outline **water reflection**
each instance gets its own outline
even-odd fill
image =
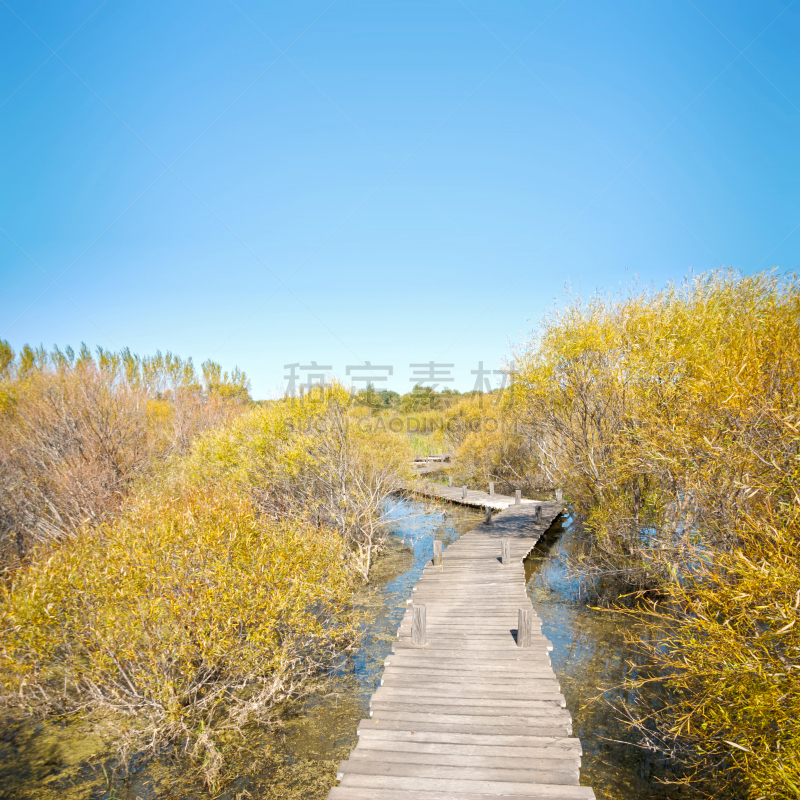
[[[585,601],[581,586],[568,569],[567,560],[576,558],[582,546],[583,536],[580,526],[571,519],[562,517],[551,528],[524,562],[529,594],[542,620],[543,632],[553,642],[552,663],[573,717],[573,731],[582,741],[584,752],[581,776],[581,784],[593,786],[598,799],[629,800],[636,798],[656,798],[663,800],[695,797],[687,789],[663,783],[675,777],[670,764],[657,754],[648,752],[637,746],[639,739],[621,720],[614,708],[635,701],[622,687],[626,678],[636,676],[640,668],[636,653],[625,641],[627,633],[639,638],[649,636],[648,627],[611,612],[592,609]]]
[[[389,551],[375,564],[372,584],[358,599],[367,614],[362,641],[342,672],[330,678],[307,701],[284,707],[279,732],[254,726],[244,741],[234,741],[226,752],[230,781],[210,794],[220,800],[239,800],[246,797],[264,800],[324,800],[336,779],[336,769],[355,745],[358,721],[369,716],[369,701],[406,608],[406,601],[432,553],[435,538],[449,544],[482,521],[483,514],[464,508],[426,503],[399,497],[390,512],[391,532]],[[618,703],[630,700],[620,688],[595,699],[610,687],[620,687],[625,677],[640,668],[625,641],[626,631],[646,637],[648,630],[612,613],[592,610],[580,597],[579,586],[567,568],[566,559],[581,550],[581,529],[568,518],[557,521],[524,562],[529,594],[543,622],[543,630],[553,643],[552,661],[573,717],[574,734],[582,739],[584,750],[582,783],[593,786],[598,799],[614,800],[691,798],[687,791],[658,782],[670,777],[669,764],[635,747],[635,740],[605,700]],[[126,778],[111,775],[113,759],[95,743],[96,757],[87,759],[88,734],[52,725],[46,728],[30,726],[14,731],[0,744],[0,797],[72,800],[87,798],[94,800],[166,800],[210,797],[180,753],[153,760]],[[58,759],[47,755],[51,746],[58,750]],[[39,765],[25,772],[25,764]]]
[[[351,661],[351,671],[335,692],[311,701],[287,727],[287,733],[283,744],[285,756],[288,760],[312,756],[339,761],[345,759],[357,742],[356,732],[358,721],[369,716],[369,700],[379,681],[385,661],[407,608],[407,601],[427,562],[432,558],[434,540],[441,540],[445,547],[483,520],[483,515],[467,508],[435,505],[399,497],[390,511],[391,531],[389,551],[376,565],[372,575],[372,586],[360,599],[361,606],[370,612],[359,649]],[[319,797],[327,797],[327,789]]]
[[[169,752],[123,774],[107,745],[91,733],[91,726],[66,722],[29,722],[0,727],[0,800],[208,800],[209,796],[219,800],[324,800],[336,779],[336,769],[355,745],[358,721],[369,716],[369,701],[406,608],[406,600],[433,552],[433,541],[440,538],[446,546],[483,519],[481,514],[466,509],[420,502],[396,497],[389,512],[390,532],[389,550],[375,563],[371,584],[357,600],[367,615],[362,641],[344,671],[321,682],[320,690],[303,702],[295,702],[280,709],[281,723],[277,730],[252,725],[243,739],[235,738],[224,748],[227,782],[209,789],[198,780],[196,768],[179,752]]]

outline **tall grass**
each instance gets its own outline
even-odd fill
[[[95,356],[84,346],[77,355],[71,349],[47,351],[26,347],[17,355],[6,342],[0,341],[0,569],[13,569],[22,562],[33,545],[53,543],[70,536],[87,523],[95,525],[115,515],[132,484],[173,454],[184,452],[199,433],[232,418],[243,409],[249,397],[247,376],[243,372],[223,373],[219,365],[207,360],[199,376],[191,362],[169,354],[142,358],[126,350],[114,354],[99,348]]]

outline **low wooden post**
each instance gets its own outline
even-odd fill
[[[425,645],[426,641],[426,606],[423,604],[412,604],[412,643],[416,645]]]
[[[515,490],[515,505],[521,505],[521,490]]]
[[[518,611],[517,645],[520,647],[530,647],[532,642],[533,616],[533,609],[530,607],[520,607]]]
[[[451,477],[449,477],[449,486],[452,487],[453,485],[453,478]]]
[[[542,524],[542,506],[537,504],[536,509],[536,517],[535,517],[537,526]]]
[[[463,486],[462,487],[462,499],[466,499],[467,495],[467,486],[465,485]]]
[[[433,545],[433,566],[442,566],[442,540],[434,540]]]
[[[557,502],[562,502],[563,500],[563,489],[559,488],[555,490],[555,498]]]
[[[511,544],[509,539],[504,539],[501,543],[501,563],[505,565],[509,564],[511,560],[510,544]]]
[[[485,525],[492,525],[492,510],[490,506],[485,506]]]
[[[495,493],[495,486],[494,482],[489,482],[489,489],[488,494],[492,497]]]

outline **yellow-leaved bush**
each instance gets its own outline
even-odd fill
[[[104,719],[105,727],[125,755],[151,743],[175,742],[205,760],[211,777],[220,765],[219,745],[227,732],[238,731],[248,722],[267,720],[272,705],[296,693],[310,677],[334,663],[354,639],[353,619],[348,608],[353,583],[344,554],[344,542],[334,529],[314,526],[302,518],[280,521],[261,519],[251,498],[231,485],[170,485],[138,497],[116,522],[90,531],[17,574],[10,588],[5,589],[1,611],[2,673],[6,703],[27,709],[54,712],[90,711]]]
[[[276,703],[310,690],[316,679],[340,664],[357,641],[359,619],[350,601],[386,538],[384,522],[388,494],[401,485],[409,461],[409,445],[391,433],[360,432],[347,415],[347,393],[335,386],[322,392],[317,402],[290,399],[255,407],[198,439],[188,455],[174,457],[159,476],[141,479],[114,520],[85,528],[57,547],[41,545],[4,586],[0,608],[0,677],[5,707],[25,713],[78,713],[99,722],[127,760],[130,754],[152,752],[166,744],[181,746],[204,763],[206,776],[212,781],[223,763],[221,748],[248,723],[268,721]]]
[[[334,384],[304,398],[286,399],[252,410],[240,418],[201,439],[186,463],[188,473],[210,479],[224,479],[250,486],[262,510],[269,515],[299,514],[336,529],[343,538],[353,567],[367,580],[374,556],[383,547],[386,537],[386,503],[390,494],[403,488],[411,477],[412,448],[407,438],[351,415],[350,396],[342,386]]]
[[[618,582],[619,592],[637,591],[650,620],[661,628],[661,639],[646,652],[666,691],[656,707],[636,709],[635,719],[652,743],[685,762],[687,780],[711,780],[716,792],[735,785],[752,798],[800,797],[800,762],[796,755],[800,732],[800,572],[797,555],[800,548],[800,282],[796,276],[765,273],[748,277],[719,271],[658,292],[640,292],[616,301],[602,296],[573,303],[545,320],[541,334],[518,352],[515,413],[534,433],[541,456],[538,463],[556,485],[565,485],[590,534],[591,550],[582,566],[587,574]]]
[[[456,457],[452,472],[456,481],[484,487],[490,481],[497,483],[496,490],[502,493],[512,493],[517,489],[534,493],[550,487],[548,477],[539,469],[539,456],[534,428],[520,423],[510,390],[487,394],[477,393],[464,399],[444,412],[444,428]]]
[[[96,525],[115,516],[135,481],[158,470],[164,459],[176,453],[185,453],[199,434],[233,418],[249,405],[249,380],[238,368],[230,374],[213,362],[206,360],[199,375],[191,362],[169,353],[142,358],[126,349],[116,353],[99,348],[94,356],[84,344],[79,351],[23,347],[17,355],[6,341],[0,340],[0,576],[19,567],[36,544],[50,544],[72,537],[87,524]]]

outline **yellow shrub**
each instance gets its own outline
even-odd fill
[[[795,754],[800,735],[800,634],[796,625],[800,607],[799,535],[800,435],[800,280],[794,275],[714,273],[656,293],[642,293],[617,301],[601,297],[573,304],[546,321],[541,335],[520,353],[516,397],[519,413],[536,432],[547,468],[570,489],[573,502],[592,534],[593,550],[585,567],[632,588],[658,592],[650,609],[663,627],[663,638],[649,654],[668,684],[668,701],[657,709],[639,709],[665,748],[686,761],[689,778],[713,776],[718,788],[728,782],[743,782],[752,798],[800,796],[800,764]]]
[[[138,496],[119,520],[91,531],[17,574],[11,587],[4,591],[0,623],[2,677],[6,702],[27,709],[75,711],[83,709],[103,714],[122,752],[172,741],[205,759],[210,778],[220,766],[219,742],[248,722],[267,719],[272,704],[298,691],[312,675],[331,664],[354,639],[354,620],[347,611],[353,585],[347,569],[342,538],[334,531],[298,519],[275,522],[261,519],[250,497],[232,484],[172,483]]]

